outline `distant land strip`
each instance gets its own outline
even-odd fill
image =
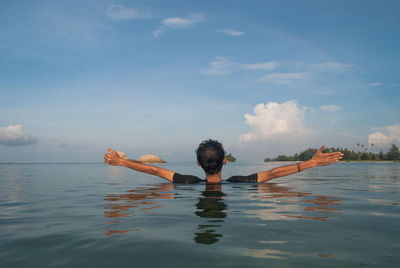
[[[332,147],[324,150],[324,153],[335,152],[339,151],[343,153],[343,157],[341,161],[400,161],[400,154],[399,149],[394,143],[385,155],[381,150],[379,153],[372,153],[365,147],[361,144],[357,144],[359,151],[350,150],[346,148],[336,148]],[[304,151],[298,154],[297,152],[294,156],[279,155],[274,158],[265,158],[263,162],[288,161],[305,161],[310,159],[315,153],[318,150],[314,148],[309,148]],[[375,146],[372,143],[371,147]]]

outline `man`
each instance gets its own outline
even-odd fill
[[[176,183],[193,183],[205,181],[208,183],[221,183],[222,166],[226,164],[225,153],[222,144],[215,140],[208,139],[202,142],[196,151],[198,165],[200,165],[205,172],[206,180],[203,180],[195,176],[187,175],[182,175],[167,169],[130,160],[121,158],[117,152],[111,149],[107,149],[108,153],[104,154],[104,162],[111,165],[124,166],[142,172],[158,176],[171,182]],[[267,171],[263,171],[247,176],[235,176],[231,177],[226,181],[233,182],[255,182],[259,183],[268,181],[275,178],[285,176],[318,166],[323,166],[337,162],[341,159],[343,154],[341,152],[323,153],[325,146],[322,146],[311,159],[300,163],[278,167]]]

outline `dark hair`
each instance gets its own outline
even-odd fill
[[[221,143],[215,140],[209,139],[201,142],[198,147],[196,151],[197,159],[200,165],[207,174],[214,174],[218,173],[221,169],[223,164],[223,160],[225,156],[225,151]]]

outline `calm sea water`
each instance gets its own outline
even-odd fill
[[[339,163],[331,166],[317,168],[262,184],[243,184],[223,183],[220,187],[203,184],[189,185],[174,185],[152,176],[143,174],[124,168],[107,166],[103,164],[28,164],[0,165],[0,267],[107,267],[119,265],[134,267],[307,267],[400,267],[400,163]],[[257,165],[230,164],[224,168],[223,177],[251,173],[270,168],[284,163],[270,163]],[[203,177],[201,169],[194,164],[171,163],[164,166],[178,172]]]

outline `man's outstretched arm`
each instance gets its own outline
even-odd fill
[[[258,177],[257,182],[263,182],[268,181],[272,179],[285,176],[305,170],[314,167],[319,166],[323,166],[331,164],[337,162],[342,158],[343,154],[340,152],[327,153],[323,153],[323,150],[327,147],[322,146],[314,155],[311,159],[300,163],[275,168],[271,170],[260,172],[258,173]]]
[[[158,176],[167,180],[171,182],[173,182],[173,176],[175,172],[166,169],[151,165],[145,164],[139,162],[121,158],[116,151],[115,151],[111,149],[107,149],[108,153],[107,152],[104,156],[104,162],[115,166],[122,166],[130,168],[140,172],[143,172],[149,174]]]

